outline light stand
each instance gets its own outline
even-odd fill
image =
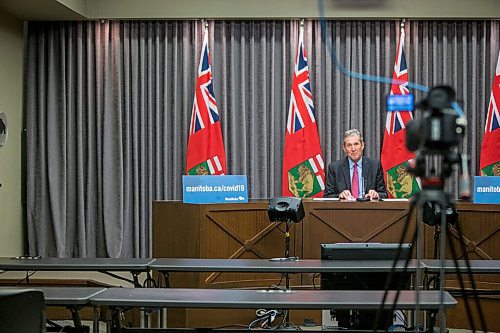
[[[290,257],[289,255],[290,243],[290,230],[291,224],[294,222],[289,221],[285,221],[285,234],[284,232],[285,238],[285,245],[284,258],[277,258],[278,261],[294,261],[298,260],[298,257]],[[286,291],[290,290],[290,280],[289,273],[285,273],[285,281]]]
[[[276,222],[283,222],[285,225],[285,243],[284,258],[272,258],[271,261],[297,261],[299,257],[290,257],[290,228],[293,223],[299,223],[304,218],[305,214],[301,198],[291,197],[279,197],[270,199],[268,210],[269,219],[271,223]],[[290,280],[289,273],[284,273],[285,279],[286,292],[290,291]],[[285,308],[284,313],[283,323],[286,327],[288,320],[288,310]]]

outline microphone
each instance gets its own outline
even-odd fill
[[[471,198],[470,180],[470,176],[468,168],[468,159],[466,154],[462,153],[460,156],[461,165],[460,166],[460,170],[459,181],[458,186],[459,198],[462,199],[466,200]]]
[[[369,197],[365,197],[366,192],[365,183],[365,179],[363,176],[361,179],[361,197],[356,198],[356,201],[361,202],[365,202],[370,201],[370,199]]]
[[[361,182],[361,197],[364,198],[366,194],[365,179],[364,175],[363,177],[362,175]]]

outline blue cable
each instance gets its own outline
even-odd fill
[[[324,13],[324,0],[318,0],[318,4],[319,10],[321,27],[327,48],[331,55],[331,59],[340,72],[347,76],[357,79],[374,82],[381,83],[389,83],[387,84],[398,83],[391,78],[372,75],[362,73],[354,72],[350,70],[341,64],[338,59],[336,53],[335,48],[333,47],[331,34],[329,32],[327,26],[327,22]],[[417,90],[424,92],[429,92],[429,87],[412,82],[408,82],[408,87]],[[460,117],[464,116],[464,113],[461,107],[455,102],[453,102],[452,106]]]

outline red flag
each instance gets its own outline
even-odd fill
[[[486,176],[500,176],[500,113],[499,109],[500,105],[500,51],[499,53],[495,74],[491,92],[486,121],[484,134],[481,151],[480,164],[481,175]]]
[[[321,197],[323,194],[325,178],[323,161],[312,96],[309,80],[309,76],[306,53],[303,42],[303,28],[301,27],[299,35],[299,40],[293,78],[291,95],[285,140],[282,183],[282,195],[286,196],[307,197]]]
[[[226,173],[226,160],[223,142],[219,115],[214,94],[208,44],[208,31],[205,29],[203,33],[203,42],[195,89],[195,94],[191,120],[187,151],[187,163],[186,165],[187,173],[191,175],[222,175]]]
[[[392,111],[387,113],[386,126],[381,155],[381,163],[384,171],[387,190],[389,197],[395,198],[404,197],[411,197],[414,193],[419,191],[419,186],[414,176],[408,173],[405,168],[409,160],[415,157],[415,154],[409,151],[406,147],[405,141],[406,133],[406,125],[412,118],[412,111]],[[404,40],[405,36],[404,27],[402,26],[400,34],[397,51],[390,94],[398,94],[405,95],[409,93],[408,84],[408,73],[404,50]]]

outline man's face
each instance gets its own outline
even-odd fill
[[[361,139],[359,135],[352,135],[345,138],[343,147],[344,151],[349,158],[354,162],[358,162],[362,156],[362,155],[364,148],[364,144],[365,143],[361,142]]]

